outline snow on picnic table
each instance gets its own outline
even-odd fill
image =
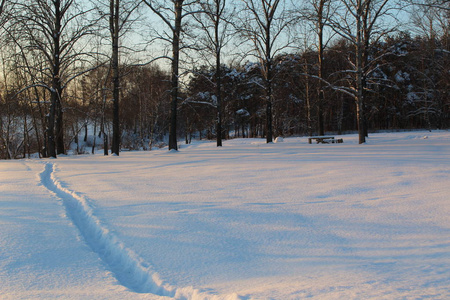
[[[341,299],[450,299],[450,133],[446,131],[414,132],[372,134],[365,145],[357,145],[357,135],[343,135],[344,144],[308,144],[307,138],[285,138],[283,143],[267,144],[261,139],[239,139],[226,141],[221,149],[212,142],[199,142],[181,147],[180,151],[123,152],[120,157],[88,156],[69,156],[56,159],[0,161],[0,299]]]

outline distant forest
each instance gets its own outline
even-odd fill
[[[450,1],[342,0],[307,0],[303,1],[275,0],[145,0],[141,1],[121,0],[80,1],[74,0],[0,0],[0,42],[1,46],[0,107],[0,159],[13,159],[33,156],[53,157],[70,152],[77,154],[99,152],[117,154],[124,150],[148,150],[169,145],[169,149],[178,149],[179,143],[190,143],[192,139],[211,139],[221,146],[223,139],[260,137],[271,143],[276,137],[323,135],[333,133],[358,132],[361,144],[372,130],[448,129],[450,125],[450,39],[449,35]]]

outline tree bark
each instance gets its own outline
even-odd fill
[[[215,23],[215,31],[216,65],[216,71],[215,75],[216,87],[217,112],[216,137],[217,147],[222,147],[222,99],[221,95],[222,91],[222,87],[221,56],[221,46],[219,38],[219,24],[221,16],[220,13],[221,8],[219,3],[216,2]]]
[[[357,94],[356,98],[357,114],[357,124],[358,128],[359,144],[365,143],[364,117],[364,99],[363,88],[364,90],[363,81],[363,52],[362,27],[362,17],[363,11],[362,0],[358,0],[357,7],[357,26],[356,49],[356,66]]]
[[[318,39],[319,39],[318,44],[318,77],[323,80],[324,68],[324,51],[323,32],[325,24],[324,23],[324,12],[325,0],[320,0],[317,13],[318,13],[317,27]],[[319,135],[324,136],[324,121],[323,117],[324,95],[323,84],[321,80],[319,80],[318,93],[318,103],[317,107],[318,119],[318,127]]]
[[[266,30],[266,58],[265,62],[266,66],[266,76],[265,80],[266,88],[266,130],[267,130],[266,135],[266,142],[270,144],[273,140],[273,123],[272,108],[273,90],[272,86],[273,78],[273,73],[272,66],[273,64],[272,59],[272,55],[271,42],[272,44],[270,28],[271,30],[271,19],[268,19]]]
[[[181,28],[182,14],[183,4],[184,0],[176,0],[174,4],[175,6],[175,22],[173,30],[172,51],[172,75],[171,80],[172,84],[171,97],[172,95],[171,104],[171,115],[170,119],[169,140],[169,150],[178,150],[177,139],[177,113],[178,105],[179,83],[179,68],[180,46],[180,40]]]
[[[61,98],[62,88],[60,74],[61,61],[60,60],[61,54],[60,47],[61,25],[62,18],[61,5],[61,1],[58,0],[53,1],[55,12],[54,26],[52,34],[53,43],[52,64],[52,80],[50,94],[51,92],[50,103],[50,110],[48,118],[48,127],[47,131],[48,145],[48,156],[56,158],[58,154],[64,154],[64,142],[63,119],[63,114],[61,102]]]
[[[118,156],[120,151],[120,142],[121,137],[120,128],[120,117],[119,113],[120,105],[119,107],[120,97],[120,85],[119,62],[119,4],[120,0],[110,0],[110,27],[112,42],[112,51],[111,66],[113,74],[113,131],[111,153]]]

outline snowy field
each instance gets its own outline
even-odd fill
[[[357,145],[357,135],[345,135],[343,144],[308,144],[307,138],[287,138],[281,143],[267,144],[261,139],[240,139],[225,141],[223,148],[216,148],[214,142],[199,142],[181,147],[180,151],[123,152],[120,157],[96,155],[68,156],[56,159],[0,161],[0,299],[242,299],[450,299],[450,131],[417,132],[372,134],[365,145]]]

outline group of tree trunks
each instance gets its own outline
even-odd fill
[[[71,149],[78,152],[94,151],[103,140],[104,153],[119,155],[121,149],[149,149],[168,141],[169,149],[177,150],[179,140],[183,135],[188,143],[192,137],[216,139],[218,146],[222,146],[222,139],[233,137],[265,137],[269,143],[277,136],[323,134],[327,131],[359,131],[359,143],[364,143],[369,129],[449,128],[449,1],[407,1],[415,11],[410,20],[419,30],[415,32],[397,31],[385,24],[398,7],[395,0],[308,0],[309,6],[294,7],[281,0],[243,0],[241,8],[236,8],[231,0],[160,0],[156,1],[106,0],[89,3],[72,0],[0,0],[0,15],[2,54],[2,72],[0,102],[0,158],[18,158],[37,153],[44,157],[55,157]],[[130,49],[123,42],[146,8],[155,16],[156,22],[164,26],[150,40],[167,42],[171,50],[144,63],[123,62],[120,57]],[[311,26],[313,35],[311,43],[299,29]],[[167,70],[156,65],[160,58],[168,59],[170,64]],[[223,56],[231,48],[239,49],[233,55]],[[84,142],[78,139],[84,132]]]

